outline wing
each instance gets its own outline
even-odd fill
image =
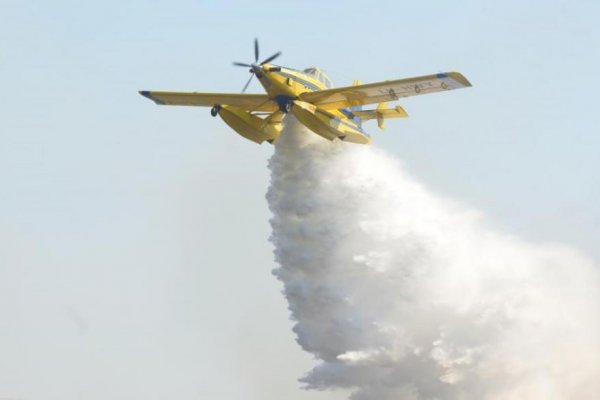
[[[301,100],[318,106],[325,109],[340,109],[360,105],[371,104],[396,100],[400,98],[437,92],[467,87],[471,86],[470,82],[461,74],[457,72],[449,72],[418,77],[353,86],[303,93],[299,96]]]
[[[243,108],[254,111],[274,112],[278,110],[277,104],[271,100],[264,94],[240,94],[218,93],[179,92],[141,91],[140,91],[140,94],[152,100],[157,104],[162,105],[203,106],[211,107],[215,105],[228,105]]]

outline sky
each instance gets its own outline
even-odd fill
[[[211,3],[202,1],[55,2],[0,0],[0,72],[3,94],[0,115],[0,399],[158,398],[269,399],[317,400],[345,398],[343,393],[302,392],[297,381],[314,363],[295,343],[281,285],[271,274],[274,265],[265,194],[270,181],[266,163],[274,149],[245,141],[206,109],[159,107],[136,93],[140,90],[239,92],[249,75],[244,69],[231,66],[231,61],[252,61],[252,38],[259,37],[263,57],[282,50],[278,63],[295,68],[321,66],[337,86],[450,71],[461,71],[474,86],[465,90],[406,99],[400,102],[411,118],[387,122],[385,132],[366,124],[375,145],[403,162],[406,170],[434,192],[479,209],[488,227],[537,243],[567,243],[600,264],[600,176],[600,140],[596,133],[600,118],[595,106],[600,83],[592,77],[599,70],[600,4],[594,1],[414,2],[382,1],[366,7],[364,2],[268,1]],[[247,92],[262,91],[255,81]]]

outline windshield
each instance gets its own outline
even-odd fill
[[[315,67],[311,67],[304,70],[304,73],[314,76],[316,78],[325,85],[326,88],[331,88],[332,84],[330,80],[326,74],[321,70],[320,69]]]

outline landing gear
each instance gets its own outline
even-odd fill
[[[292,101],[284,101],[286,102],[281,102],[279,105],[280,111],[287,114],[287,113],[291,112],[292,106]]]
[[[220,105],[216,105],[212,107],[210,112],[213,117],[216,117],[218,114],[221,108],[221,106]]]
[[[277,95],[279,96],[275,96],[274,100],[278,105],[280,111],[287,114],[291,112],[293,105],[294,99],[291,97],[283,95]]]

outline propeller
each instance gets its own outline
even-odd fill
[[[243,88],[241,93],[244,93],[248,87],[251,81],[255,74],[258,67],[268,63],[274,60],[282,54],[281,51],[279,51],[259,63],[259,43],[257,37],[254,40],[254,54],[255,58],[254,63],[250,64],[239,62],[233,62],[233,65],[243,67],[250,68],[249,72],[252,73],[250,77]]]
[[[245,93],[245,92],[249,85],[251,81],[254,76],[253,72],[250,77],[244,86],[241,92],[241,93]]]

